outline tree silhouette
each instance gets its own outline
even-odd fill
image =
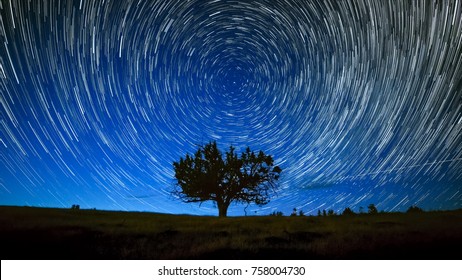
[[[193,156],[188,154],[177,162],[173,162],[176,182],[175,189],[171,192],[185,202],[197,202],[214,201],[218,208],[220,217],[227,216],[227,212],[228,208],[231,203],[254,203],[258,205],[263,205],[269,203],[270,193],[276,190],[276,182],[279,178],[282,170],[279,166],[274,166],[274,162],[273,158],[261,151],[257,153],[251,151],[249,147],[239,157],[232,145],[224,156],[217,147],[216,141],[213,141],[198,149]]]

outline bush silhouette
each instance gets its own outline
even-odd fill
[[[335,216],[336,214],[334,210],[333,209],[329,209],[327,213],[328,216]]]
[[[279,211],[275,211],[271,213],[270,216],[283,216],[283,212]]]
[[[355,215],[356,213],[352,211],[348,206],[347,209],[346,207],[342,213],[342,215],[348,216],[349,215]]]
[[[295,208],[293,208],[293,210],[290,216],[297,216],[297,209]]]
[[[377,214],[378,212],[378,211],[375,205],[374,204],[370,204],[368,207],[368,213],[371,214]]]
[[[410,206],[406,212],[409,213],[420,213],[424,212],[424,210],[416,206],[411,206],[411,208]]]

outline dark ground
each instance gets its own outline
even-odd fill
[[[319,217],[237,217],[224,218],[178,215],[171,215],[137,212],[119,212],[21,207],[0,207],[0,225],[1,259],[217,259],[417,259],[461,259],[462,243],[462,210],[406,214],[402,213],[389,213],[370,215]]]

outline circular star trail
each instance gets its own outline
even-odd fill
[[[84,208],[153,211],[176,213],[216,214],[212,204],[190,205],[176,201],[169,193],[174,183],[172,163],[208,141],[216,140],[223,150],[233,144],[240,150],[247,146],[272,155],[283,170],[279,193],[264,208],[250,207],[248,213],[267,214],[275,210],[290,211],[295,207],[309,213],[331,208],[337,211],[349,207],[355,210],[374,202],[379,210],[401,211],[412,205],[430,209],[462,208],[462,3],[458,1],[297,1],[279,0],[242,1],[236,0],[182,1],[19,1],[0,1],[0,204],[66,207],[78,203]],[[234,206],[229,210],[232,215],[244,215],[242,207]]]

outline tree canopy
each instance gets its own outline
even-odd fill
[[[194,155],[187,154],[184,159],[182,156],[179,161],[173,163],[175,178],[177,182],[172,193],[185,202],[196,202],[215,201],[219,211],[219,216],[226,216],[228,208],[231,203],[254,203],[258,205],[263,205],[269,203],[271,193],[275,191],[277,186],[276,183],[280,176],[282,170],[279,166],[275,166],[272,156],[266,154],[262,151],[256,153],[247,147],[245,151],[239,156],[234,147],[230,146],[229,150],[223,154],[217,147],[216,140],[198,148]]]

